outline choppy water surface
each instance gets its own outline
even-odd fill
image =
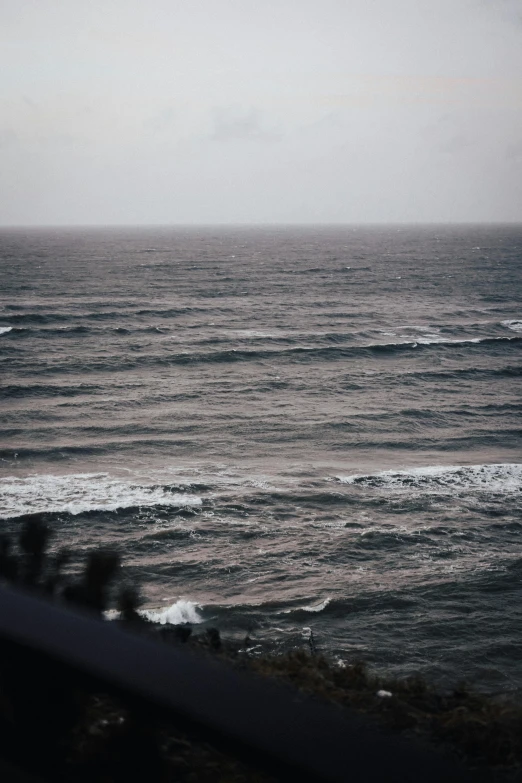
[[[0,509],[3,529],[15,529],[19,515],[40,509],[51,513],[57,542],[81,551],[105,542],[122,550],[129,575],[143,583],[147,609],[162,620],[208,622],[233,635],[272,640],[280,649],[304,644],[310,626],[320,647],[334,655],[363,657],[398,674],[420,670],[444,682],[467,678],[495,691],[522,688],[522,566],[521,473],[522,227],[500,227],[203,229],[9,230],[0,231],[0,351],[2,374]]]

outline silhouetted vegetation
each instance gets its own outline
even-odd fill
[[[48,546],[51,536],[51,532],[45,520],[45,515],[31,514],[19,518],[21,528],[18,540],[14,542],[6,533],[0,537],[0,577],[11,584],[28,588],[101,615],[107,609],[111,593],[110,589],[120,566],[120,559],[117,553],[102,549],[89,553],[81,577],[75,580],[64,575],[64,568],[71,563],[71,554],[64,548],[53,556],[48,553]],[[126,616],[131,617],[139,604],[139,597],[137,591],[124,587],[119,598],[125,609]]]
[[[63,668],[42,658],[35,661],[35,655],[3,640],[0,644],[0,756],[48,780],[126,782],[136,780],[261,781],[266,779],[207,745],[159,723],[157,717],[103,694],[92,693],[80,677],[72,676]],[[52,555],[48,550],[50,531],[43,514],[20,518],[20,533],[17,539],[3,534],[0,538],[0,580],[101,617],[112,603],[120,612],[119,620],[128,626],[174,644],[186,643],[193,636],[191,626],[163,626],[158,629],[139,614],[140,596],[137,587],[123,583],[117,588],[120,560],[116,553],[101,549],[88,554],[83,569],[78,576],[71,576],[71,554],[64,550]],[[198,647],[214,651],[223,649],[218,629],[209,628],[194,641]]]
[[[82,571],[72,568],[72,556],[65,550],[49,554],[50,531],[44,515],[29,515],[21,519],[19,538],[0,537],[0,580],[101,616],[112,604],[120,611],[120,621],[143,633],[149,633],[169,644],[195,645],[260,675],[283,680],[304,692],[368,714],[389,729],[437,743],[466,761],[469,767],[489,770],[489,780],[518,780],[522,758],[522,706],[482,696],[462,686],[443,694],[418,677],[400,680],[374,675],[360,662],[339,666],[319,654],[312,635],[309,652],[303,650],[280,656],[260,655],[251,658],[244,649],[252,643],[248,634],[244,645],[225,644],[217,629],[210,628],[197,635],[190,626],[154,626],[139,615],[140,595],[136,587],[120,581],[120,559],[113,551],[101,550],[88,554]],[[265,781],[269,779],[191,736],[162,723],[154,716],[105,694],[92,692],[77,678],[73,677],[57,665],[44,660],[35,665],[34,656],[15,650],[6,642],[0,643],[0,757],[7,758],[49,780],[118,782],[131,780],[164,781]]]

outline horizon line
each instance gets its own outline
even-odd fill
[[[64,223],[0,224],[0,230],[27,229],[103,229],[118,228],[122,229],[179,228],[307,228],[334,227],[388,227],[405,226],[409,227],[460,226],[522,226],[522,219],[518,221],[503,220],[481,221],[393,221],[333,222],[265,222],[261,223],[247,222],[206,222],[197,223],[193,222],[181,223]]]

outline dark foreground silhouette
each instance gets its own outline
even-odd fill
[[[302,699],[297,693],[306,693],[373,718],[377,745],[381,726],[399,736],[437,744],[448,757],[464,762],[473,779],[496,780],[518,780],[522,755],[522,710],[519,705],[496,701],[460,687],[449,693],[439,693],[420,678],[397,681],[371,674],[361,662],[339,667],[316,653],[315,647],[286,655],[249,657],[244,646],[226,643],[215,628],[196,635],[190,626],[157,627],[140,617],[138,591],[132,586],[118,584],[120,561],[115,553],[102,550],[90,553],[81,572],[66,552],[48,553],[50,532],[42,515],[31,515],[20,519],[20,532],[16,541],[4,536],[0,541],[0,578],[12,586],[102,619],[113,603],[120,613],[119,625],[144,638],[161,639],[171,645],[173,666],[176,649],[223,660],[231,667],[291,684],[295,690],[291,701]],[[151,699],[151,703],[79,675],[77,670],[44,653],[39,655],[18,639],[3,637],[0,641],[0,758],[45,780],[96,781],[243,781],[290,780],[290,773],[258,758],[245,758],[238,742],[237,751],[201,731],[195,723],[175,721]],[[264,703],[257,679],[248,713],[252,722],[275,723],[279,715],[263,715]],[[355,754],[346,738],[346,780],[364,780],[351,764]],[[436,781],[436,759],[427,752],[424,779]],[[391,757],[380,760],[388,781],[397,779],[389,765],[398,762]],[[321,762],[310,776],[301,768],[298,779],[321,779]],[[419,779],[419,768],[404,769],[403,780]],[[375,759],[368,757],[367,780],[376,771]],[[319,701],[309,720],[309,729],[322,710]],[[345,779],[328,776],[330,759],[324,758],[324,779]],[[211,681],[201,697],[202,710],[212,688]],[[104,638],[121,645],[122,639],[112,632]],[[221,692],[223,719],[229,707]],[[129,647],[150,654],[127,638]],[[418,756],[418,742],[412,746],[411,759]],[[79,620],[75,627],[85,630]],[[310,708],[305,700],[302,710]]]

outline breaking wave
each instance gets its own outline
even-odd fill
[[[180,599],[171,605],[161,610],[143,610],[139,613],[147,619],[151,621],[162,625],[167,624],[177,625],[186,623],[197,624],[203,622],[203,619],[199,612],[201,608],[196,602]]]
[[[73,515],[96,511],[110,512],[125,508],[164,506],[180,508],[200,506],[202,502],[201,498],[195,495],[171,492],[168,487],[144,486],[115,479],[104,473],[84,473],[58,476],[37,474],[22,478],[12,476],[0,479],[0,515],[6,518],[16,517],[29,513],[67,513]]]
[[[482,491],[500,493],[508,493],[519,492],[522,487],[522,464],[515,463],[468,466],[430,466],[398,471],[388,470],[373,474],[361,475],[337,476],[336,479],[343,484],[348,484],[392,491],[447,493],[463,491]]]
[[[325,610],[327,606],[331,603],[332,599],[330,596],[325,599],[317,604],[313,604],[304,606],[300,606],[294,607],[287,609],[282,610],[281,614],[288,614],[296,612],[319,613]]]
[[[502,321],[502,325],[505,326],[513,331],[518,332],[522,332],[522,320],[504,320],[506,321]]]

